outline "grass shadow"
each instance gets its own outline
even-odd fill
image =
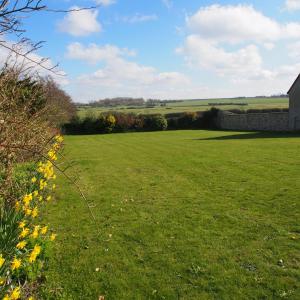
[[[255,132],[249,132],[245,133],[244,131],[239,133],[238,134],[235,130],[235,133],[231,135],[219,136],[215,137],[203,138],[195,139],[198,140],[240,140],[257,139],[278,138],[292,138],[299,137],[300,139],[300,132]]]

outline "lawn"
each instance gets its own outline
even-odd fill
[[[299,224],[300,168],[300,135],[209,131],[171,131],[167,132],[117,134],[90,136],[66,136],[66,154],[69,160],[74,162],[73,173],[78,174],[80,183],[89,199],[96,221],[92,219],[84,202],[73,187],[61,175],[58,179],[57,201],[48,206],[43,218],[57,231],[58,236],[47,271],[43,299],[98,299],[101,294],[107,299],[287,299],[300,299],[300,228]]]
[[[222,110],[239,109],[243,110],[254,109],[288,108],[288,98],[237,98],[235,99],[220,99],[198,100],[185,100],[181,102],[171,103],[167,103],[166,107],[157,106],[153,108],[139,107],[130,107],[122,106],[110,108],[105,107],[101,108],[97,108],[83,107],[79,108],[78,114],[82,117],[90,113],[90,112],[94,112],[96,115],[105,112],[112,112],[116,111],[125,113],[148,114],[165,114],[183,112],[192,112],[205,111],[211,109],[211,107],[215,107]],[[239,105],[242,103],[246,104],[248,105]],[[214,105],[216,104],[224,104],[222,105]]]

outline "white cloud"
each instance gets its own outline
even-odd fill
[[[121,18],[121,22],[122,21],[126,23],[131,23],[131,24],[144,22],[153,21],[158,19],[157,15],[154,14],[150,15],[143,15],[138,13],[132,16],[126,16]]]
[[[12,51],[3,47],[0,47],[0,68],[6,64],[12,67],[16,67],[35,76],[35,75],[42,76],[51,76],[58,84],[63,85],[67,85],[69,82],[65,72],[58,67],[55,67],[55,64],[50,59],[46,59],[38,54],[36,53],[28,53],[25,57],[21,54],[27,53],[29,49],[24,45],[15,46],[17,45],[10,41],[6,41],[5,44],[9,47],[15,49]],[[54,69],[51,71],[49,70]]]
[[[289,44],[287,48],[288,48],[288,53],[290,57],[298,59],[300,58],[300,41],[297,42],[292,44]]]
[[[300,0],[286,0],[285,2],[285,6],[287,10],[291,11],[300,10]]]
[[[171,9],[173,5],[173,1],[171,0],[162,0],[162,3],[169,9]]]
[[[117,1],[113,0],[95,0],[96,4],[99,4],[104,6],[108,6],[113,4]]]
[[[190,66],[204,68],[212,71],[221,76],[229,76],[233,78],[238,78],[242,77],[251,78],[266,77],[271,76],[270,72],[262,69],[262,59],[256,45],[249,45],[234,51],[228,51],[196,35],[191,35],[186,38],[186,41],[184,47],[177,49],[177,53],[184,55],[186,60]]]
[[[267,43],[263,43],[264,48],[268,50],[273,50],[275,48],[275,44],[274,43],[266,42]]]
[[[96,10],[83,10],[81,11],[74,11],[70,12],[65,16],[63,20],[58,23],[58,27],[60,31],[68,33],[74,36],[85,36],[89,35],[93,33],[100,32],[102,29],[101,24],[97,21],[98,11]],[[79,9],[79,7],[75,6],[70,9]]]
[[[260,12],[256,10],[251,6],[247,5],[227,6],[214,5],[202,8],[197,13],[192,16],[187,18],[187,25],[190,31],[204,38],[213,42],[241,43],[242,42],[265,42],[276,41],[282,39],[300,37],[300,23],[290,23],[282,24],[264,15]]]
[[[68,50],[67,57],[90,62],[102,62],[103,67],[90,74],[83,74],[77,78],[78,85],[80,83],[81,89],[76,96],[81,99],[94,99],[103,97],[122,96],[158,97],[163,98],[172,95],[183,96],[190,87],[190,81],[188,77],[179,72],[161,72],[150,66],[145,66],[129,60],[125,58],[133,52],[127,49],[122,49],[112,45],[98,46],[94,44],[85,47],[81,44],[75,43],[68,46]],[[91,55],[96,58],[90,60]]]
[[[120,56],[134,56],[136,55],[135,51],[124,48],[122,49],[112,45],[99,46],[95,44],[91,44],[87,47],[86,47],[79,43],[73,43],[68,45],[67,50],[66,57],[72,59],[76,59],[85,61],[89,63],[94,64],[105,61],[111,61]]]
[[[265,67],[263,58],[260,52],[260,46],[270,51],[274,49],[279,41],[285,39],[294,39],[300,37],[300,23],[287,23],[283,24],[267,17],[249,5],[224,6],[218,5],[211,5],[211,6],[200,8],[194,15],[187,17],[186,22],[188,33],[183,46],[177,49],[177,53],[183,55],[186,61],[190,66],[197,67],[201,70],[209,70],[219,76],[225,77],[234,82],[242,80],[270,80],[279,76],[277,71]]]

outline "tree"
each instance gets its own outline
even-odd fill
[[[76,114],[76,107],[72,101],[71,97],[67,93],[61,89],[58,85],[51,77],[47,77],[46,79],[42,79],[42,83],[46,100],[46,104],[48,108],[47,118],[53,125],[57,125],[59,126],[71,120]]]

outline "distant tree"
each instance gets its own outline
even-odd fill
[[[57,125],[61,125],[67,122],[73,118],[76,114],[76,108],[71,98],[65,91],[61,89],[55,81],[51,77],[45,78],[47,79],[42,79],[42,83],[46,100],[46,104],[48,107],[48,119],[52,124]]]
[[[93,107],[107,107],[126,106],[141,106],[145,105],[145,100],[142,98],[138,98],[122,97],[119,97],[115,98],[109,98],[101,100],[96,101],[89,104]]]

